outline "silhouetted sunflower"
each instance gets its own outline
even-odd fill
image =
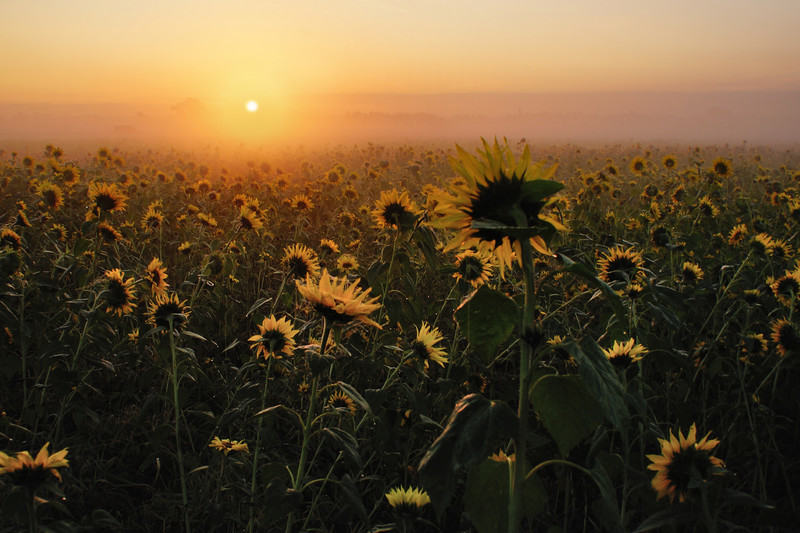
[[[10,248],[16,251],[20,250],[22,245],[22,241],[20,235],[14,231],[10,229],[6,228],[0,232],[0,248]]]
[[[49,182],[42,182],[37,187],[37,193],[42,197],[42,201],[46,208],[54,211],[63,206],[63,192],[59,186]]]
[[[686,437],[679,430],[678,439],[670,431],[668,439],[658,439],[661,446],[660,455],[646,455],[651,462],[647,468],[657,473],[650,483],[657,494],[657,498],[669,497],[671,504],[677,496],[680,502],[684,502],[689,493],[690,489],[708,481],[710,475],[720,474],[724,464],[721,460],[711,455],[711,451],[720,443],[717,439],[709,439],[710,432],[698,442],[696,436],[696,425],[692,424]]]
[[[458,147],[458,159],[450,158],[450,163],[459,174],[461,184],[455,182],[450,185],[451,193],[436,195],[436,213],[443,215],[431,222],[434,226],[458,232],[445,247],[445,252],[457,248],[491,252],[496,258],[502,275],[513,260],[515,250],[517,258],[521,260],[521,239],[529,239],[533,248],[542,253],[552,255],[547,244],[562,226],[557,222],[542,215],[542,210],[553,202],[549,197],[561,190],[563,185],[550,179],[555,173],[555,166],[545,169],[542,163],[532,164],[528,145],[517,162],[508,146],[501,147],[497,142],[492,147],[484,140],[484,151],[479,151],[480,160]]]

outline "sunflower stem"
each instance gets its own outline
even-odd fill
[[[518,433],[516,437],[515,448],[516,457],[512,491],[509,499],[508,520],[509,533],[517,533],[520,529],[522,518],[523,504],[522,499],[525,477],[528,422],[530,403],[529,397],[530,371],[535,347],[526,340],[521,343],[520,358],[520,369],[518,399]],[[520,258],[523,268],[525,296],[521,328],[521,334],[525,337],[529,329],[533,325],[536,307],[535,280],[535,271],[532,247],[529,239],[520,239]],[[519,226],[527,225],[526,216],[516,205],[512,211],[516,221]]]
[[[254,526],[255,497],[258,466],[260,451],[260,445],[261,431],[263,420],[263,416],[259,418],[257,427],[256,444],[253,459],[253,468],[251,478],[250,495],[250,515],[248,525],[248,532],[252,533]],[[272,356],[268,356],[265,372],[265,381],[262,396],[261,407],[260,411],[264,410],[266,406],[266,402],[269,376],[271,371]]]
[[[181,412],[180,410],[178,388],[179,384],[177,358],[174,334],[173,315],[168,315],[170,348],[172,363],[172,372],[173,402],[175,414],[174,426],[176,441],[176,450],[180,475],[182,499],[185,529],[187,533],[191,533],[191,528],[189,520],[188,498],[187,494],[185,470],[183,461],[183,457],[180,439],[180,431],[179,424]]]
[[[314,419],[314,414],[317,397],[319,381],[319,375],[315,374],[313,378],[312,383],[309,405],[305,423],[303,429],[303,439],[301,447],[301,452],[297,470],[293,482],[293,490],[297,491],[302,486],[308,455],[308,446]],[[320,356],[324,356],[330,331],[327,320],[323,318],[323,331],[320,349]],[[295,514],[291,512],[287,520],[286,533],[291,533],[294,515]]]

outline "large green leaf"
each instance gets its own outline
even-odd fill
[[[471,469],[467,478],[464,500],[464,508],[470,520],[479,533],[506,533],[508,526],[509,487],[510,476],[508,463],[487,459]],[[536,474],[527,477],[523,487],[523,516],[532,517],[542,511],[547,500],[547,494]]]
[[[606,417],[618,431],[625,435],[630,414],[625,401],[625,394],[617,373],[605,354],[592,338],[584,338],[579,343],[571,342],[564,343],[564,347],[578,363],[579,374],[594,397],[598,399]]]
[[[427,491],[437,515],[441,516],[447,507],[454,493],[457,474],[463,468],[469,468],[481,462],[489,455],[500,436],[514,438],[518,425],[518,419],[513,411],[506,403],[499,401],[491,401],[478,394],[471,394],[458,401],[448,420],[444,430],[428,449],[419,466],[419,474],[422,484]]]
[[[500,292],[482,285],[462,302],[455,312],[455,319],[465,336],[478,354],[488,360],[500,344],[506,340],[512,331],[518,319],[519,309],[512,299]]]
[[[590,393],[580,376],[568,375],[548,375],[539,379],[532,388],[531,398],[534,408],[545,427],[554,439],[562,455],[566,457],[570,450],[599,425],[603,422],[603,414],[598,402]]]

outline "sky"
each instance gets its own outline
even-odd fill
[[[198,104],[224,128],[241,129],[247,120],[246,101],[255,100],[261,105],[257,113],[276,124],[287,119],[311,95],[372,94],[572,93],[632,91],[656,92],[771,91],[800,91],[800,2],[793,0],[677,0],[668,3],[649,0],[497,0],[480,2],[472,0],[280,0],[1,0],[0,17],[0,105],[129,105],[141,110],[167,109],[178,115]]]

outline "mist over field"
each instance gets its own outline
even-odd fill
[[[626,142],[749,143],[792,145],[800,141],[800,92],[733,91],[729,92],[631,92],[434,94],[375,94],[309,95],[271,102],[263,100],[259,111],[248,116],[241,108],[229,109],[188,96],[182,101],[158,104],[0,104],[0,141],[62,142],[81,140],[183,143],[187,142],[304,143],[451,141],[474,140],[481,137],[526,138],[530,141],[594,143]]]

